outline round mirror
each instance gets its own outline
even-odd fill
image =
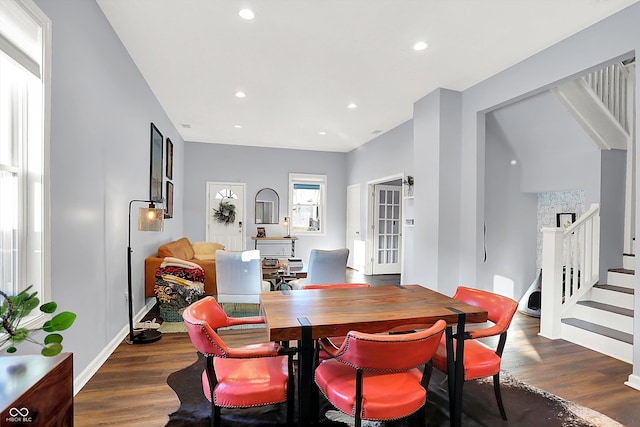
[[[263,188],[256,194],[255,203],[255,224],[275,224],[279,223],[279,197],[277,192],[270,188]]]

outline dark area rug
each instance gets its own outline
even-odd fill
[[[603,415],[522,383],[505,372],[501,372],[501,386],[504,404],[509,421],[503,421],[500,416],[495,399],[492,381],[469,381],[464,385],[462,426],[485,426],[489,427],[510,426],[578,427],[597,426],[617,426],[621,425]],[[201,382],[201,374],[204,368],[203,356],[199,354],[196,362],[188,367],[173,373],[167,379],[168,385],[175,391],[181,402],[180,408],[171,415],[167,427],[201,427],[210,426],[210,404],[203,394]],[[423,413],[419,412],[401,420],[386,422],[364,422],[364,426],[389,427],[402,427],[425,426],[439,427],[449,426],[448,405],[448,397],[446,389],[446,377],[438,371],[434,370],[429,389],[426,409]],[[237,409],[222,409],[222,425],[231,427],[286,426],[286,404],[255,408]],[[348,426],[351,419],[335,410],[323,400],[320,407],[324,409],[319,426]]]

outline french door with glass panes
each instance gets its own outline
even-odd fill
[[[401,271],[401,258],[400,254],[401,246],[401,222],[402,186],[395,186],[379,184],[374,186],[375,192],[374,246],[373,261],[373,266],[372,270],[373,274],[399,274]]]

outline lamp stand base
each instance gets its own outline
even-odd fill
[[[162,333],[156,330],[148,329],[141,331],[133,337],[132,344],[145,344],[152,343],[158,341],[162,338]]]

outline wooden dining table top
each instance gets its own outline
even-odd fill
[[[366,288],[344,288],[282,291],[261,293],[260,297],[262,314],[265,318],[270,341],[301,340],[301,328],[303,324],[311,325],[313,339],[317,338],[346,335],[350,330],[373,333],[395,330],[426,328],[442,318],[449,324],[457,324],[459,311],[466,313],[466,323],[481,323],[487,321],[488,312],[419,285],[404,285],[402,286],[378,286]]]

